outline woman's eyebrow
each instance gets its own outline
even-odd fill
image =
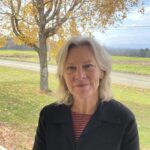
[[[66,65],[75,65],[75,63],[69,62],[67,62]]]
[[[81,63],[85,64],[88,63],[93,63],[93,61],[89,59],[87,60]],[[75,65],[77,63],[73,62],[69,61],[71,62],[66,62],[66,65]]]

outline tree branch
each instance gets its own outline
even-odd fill
[[[39,27],[40,23],[37,13],[33,13],[35,14],[34,17],[36,22]],[[37,7],[38,8],[36,3],[35,0],[32,0],[32,4],[34,8],[35,6],[37,11]]]
[[[55,6],[55,8],[51,16],[50,17],[46,19],[46,24],[53,19],[54,19],[57,14],[59,14],[62,2],[62,0],[58,1],[60,0],[57,0],[57,2]],[[47,14],[48,15],[44,17],[46,17],[49,15]]]
[[[54,33],[55,35],[57,31],[61,25],[67,21],[69,15],[74,9],[78,4],[81,4],[76,1],[75,0],[73,4],[72,2],[72,5],[66,13],[64,17],[62,18],[59,17],[59,13],[55,13],[57,14],[56,18],[56,22],[54,26],[53,24],[53,27],[47,28],[45,31],[46,37],[49,37],[54,35]]]
[[[16,16],[15,11],[12,0],[10,1],[11,3],[10,2],[11,6],[11,12],[12,10],[11,19],[11,23],[14,34],[22,41],[27,45],[33,48],[38,52],[39,49],[36,44],[31,43],[27,42],[25,35],[23,34],[19,28],[18,23],[19,22]],[[19,10],[18,13],[19,15]]]
[[[18,16],[20,11],[21,5],[21,0],[17,0],[18,4],[17,7],[18,5],[17,14]]]
[[[50,1],[47,1],[45,4],[45,5],[49,3],[52,3],[48,5],[52,6],[50,7],[49,7],[47,11],[45,13],[44,17],[46,18],[52,10],[53,6],[54,5],[55,5],[53,1],[54,0]],[[56,0],[55,4],[56,3],[57,6],[58,0]],[[55,8],[56,8],[56,7],[55,6]],[[55,10],[54,9],[54,11],[55,11]]]

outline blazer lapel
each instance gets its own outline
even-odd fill
[[[94,130],[102,125],[103,123],[104,122],[116,124],[120,124],[120,118],[115,114],[118,114],[113,112],[116,110],[112,110],[111,106],[109,102],[104,102],[100,103],[97,109],[91,118],[89,122],[82,133],[82,135],[84,135]]]
[[[73,129],[72,124],[72,119],[70,107],[68,107],[66,114],[65,112],[66,117],[65,115],[66,118],[63,124],[63,126],[64,132],[66,136],[66,140],[69,141],[70,145],[71,143],[72,149],[75,149],[75,138]]]
[[[86,134],[96,129],[96,128],[101,126],[101,111],[100,113],[101,109],[100,106],[101,108],[101,104],[100,104],[95,112],[86,126],[81,135],[81,136]]]
[[[66,137],[66,141],[67,143],[65,144],[70,144],[70,145],[72,148],[72,150],[75,149],[74,135],[72,125],[72,120],[70,107],[65,105],[61,105],[63,106],[59,107],[59,111],[58,109],[56,114],[55,112],[55,116],[52,117],[54,118],[51,118],[50,122],[54,124],[56,124],[60,126],[62,130],[62,134],[64,134],[65,139]]]

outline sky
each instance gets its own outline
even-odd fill
[[[128,48],[132,49],[137,48],[150,48],[150,0],[145,0],[144,9],[145,7],[145,12],[144,14],[138,13],[138,8],[130,10],[131,11],[127,14],[127,18],[123,21],[123,23],[116,26],[118,27],[115,27],[116,25],[113,27],[108,28],[105,32],[106,33],[102,33],[95,31],[94,34],[95,38],[99,41],[101,42],[101,44],[107,47],[116,48]]]

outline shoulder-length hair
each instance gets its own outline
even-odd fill
[[[62,95],[62,99],[58,102],[61,103],[68,105],[71,105],[73,101],[72,96],[69,91],[66,84],[63,76],[64,72],[64,68],[69,51],[72,47],[78,47],[85,46],[90,47],[90,48],[93,52],[95,59],[99,68],[100,69],[104,72],[104,76],[103,77],[100,81],[98,89],[99,95],[99,100],[104,101],[109,101],[112,97],[110,85],[110,81],[111,65],[111,59],[110,55],[106,52],[105,48],[100,45],[95,39],[81,36],[77,36],[70,39],[61,49],[58,54],[57,59],[57,75],[59,82],[59,93],[63,94]]]

